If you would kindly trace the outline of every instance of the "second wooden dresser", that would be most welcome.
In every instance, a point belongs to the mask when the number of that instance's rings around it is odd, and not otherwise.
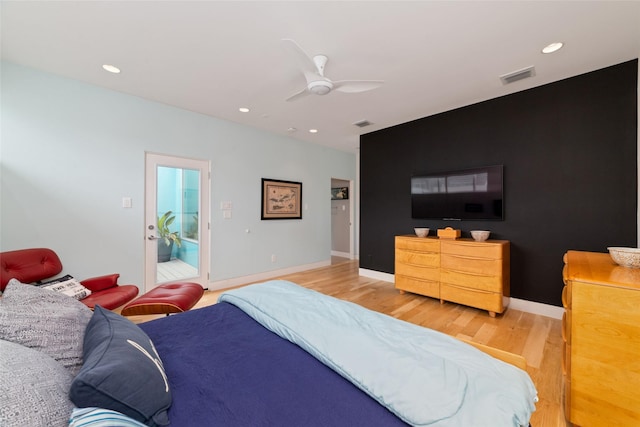
[[[486,310],[493,317],[497,313],[502,313],[507,307],[510,288],[509,260],[510,248],[509,242],[504,240],[490,240],[483,242],[478,242],[471,239],[463,239],[449,240],[433,238],[422,238],[415,236],[396,236],[395,261],[395,284],[398,289],[440,299],[441,302],[450,301]]]
[[[562,364],[564,377],[565,416],[576,426],[640,426],[640,269],[627,268],[616,265],[607,253],[568,251],[564,258],[563,278],[565,285],[562,295],[562,301],[565,308],[562,333],[564,344]]]

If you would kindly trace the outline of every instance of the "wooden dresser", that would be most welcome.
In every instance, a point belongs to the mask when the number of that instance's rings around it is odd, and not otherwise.
[[[612,261],[608,253],[569,251],[564,256],[563,278],[565,285],[562,295],[562,301],[565,308],[562,331],[564,343],[563,361],[565,413],[568,421],[578,426],[640,426],[640,269],[632,269],[619,266]]]
[[[425,237],[410,236],[396,236],[395,257],[395,287],[401,290],[441,299],[441,302],[450,301],[486,310],[492,317],[506,309],[510,290],[509,263],[510,246],[508,241],[500,240],[489,240],[481,243],[470,239],[449,240]]]

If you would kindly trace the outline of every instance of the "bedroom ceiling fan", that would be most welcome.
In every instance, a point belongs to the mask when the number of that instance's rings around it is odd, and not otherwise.
[[[346,93],[355,93],[367,91],[377,88],[382,85],[385,81],[377,80],[342,80],[334,81],[324,76],[324,70],[329,57],[322,55],[309,56],[293,39],[281,39],[284,45],[292,54],[298,63],[300,69],[304,75],[307,83],[306,87],[287,98],[286,101],[292,101],[311,94],[321,95],[325,95],[329,93],[333,90]]]

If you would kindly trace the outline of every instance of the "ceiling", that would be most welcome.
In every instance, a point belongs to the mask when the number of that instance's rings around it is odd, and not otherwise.
[[[637,58],[640,53],[640,2],[590,1],[409,1],[104,1],[1,1],[2,59],[161,103],[353,153],[359,145],[359,135]],[[329,59],[324,73],[333,80],[352,79],[385,80],[383,87],[363,93],[332,92],[323,96],[314,95],[288,102],[284,100],[306,85],[291,53],[284,48],[283,38],[294,39],[309,55],[325,54]],[[535,65],[535,76],[504,86],[498,76]],[[554,54],[542,55],[541,48],[555,41],[565,42],[564,48]],[[110,74],[101,69],[104,63],[120,67],[121,74]],[[361,129],[352,123],[368,119],[372,124]],[[238,107],[249,107],[249,113],[240,113]],[[319,130],[314,135],[307,131],[312,128]]]

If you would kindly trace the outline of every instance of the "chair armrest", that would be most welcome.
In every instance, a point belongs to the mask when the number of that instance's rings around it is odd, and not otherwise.
[[[93,292],[97,292],[117,286],[117,281],[120,275],[118,274],[111,274],[102,276],[90,278],[83,280],[80,283],[87,288]]]

